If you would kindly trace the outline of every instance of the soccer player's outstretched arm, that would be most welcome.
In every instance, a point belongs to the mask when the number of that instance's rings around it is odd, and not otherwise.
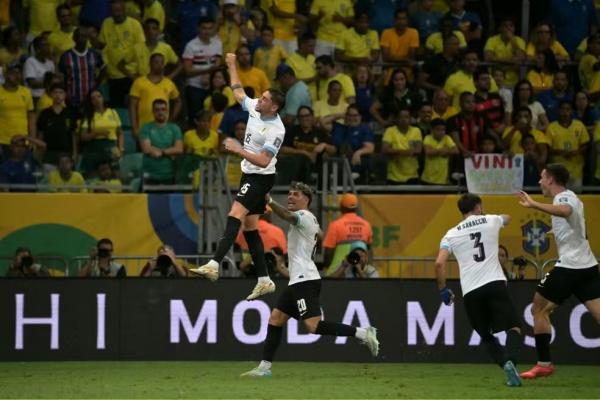
[[[265,149],[261,150],[258,154],[247,151],[243,147],[236,139],[232,138],[226,138],[224,142],[224,146],[226,150],[232,153],[237,154],[241,157],[245,159],[249,162],[261,168],[265,168],[268,166],[275,154],[270,151]]]
[[[556,204],[558,205],[542,203],[533,200],[526,192],[522,191],[517,194],[519,200],[519,204],[523,206],[523,207],[536,209],[554,216],[560,217],[567,218],[571,215],[572,211],[572,207],[567,203],[563,204]]]
[[[236,55],[232,53],[226,53],[226,63],[230,77],[231,84],[231,88],[233,92],[235,98],[238,103],[242,103],[242,102],[246,95],[238,75],[237,70],[236,59]]]
[[[267,201],[269,205],[277,216],[282,219],[295,226],[298,222],[298,217],[297,215],[275,201],[267,194]]]
[[[441,248],[438,253],[437,258],[435,262],[436,280],[439,291],[446,287],[446,267],[447,261],[449,257],[449,252],[447,249]]]

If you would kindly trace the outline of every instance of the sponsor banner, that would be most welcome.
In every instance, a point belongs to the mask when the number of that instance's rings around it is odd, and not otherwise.
[[[469,192],[479,194],[508,194],[515,193],[522,190],[524,173],[523,158],[522,154],[510,156],[499,154],[476,154],[471,158],[465,158],[465,171],[466,181]]]
[[[277,293],[262,300],[249,302],[243,299],[255,283],[251,280],[223,280],[216,284],[200,280],[147,279],[97,280],[62,279],[58,280],[0,280],[0,357],[4,361],[65,360],[259,360],[266,333],[270,311],[287,282],[279,280]],[[323,282],[321,300],[324,319],[360,326],[378,327],[381,346],[380,356],[376,361],[355,338],[324,337],[306,333],[299,322],[289,320],[276,360],[372,362],[490,362],[478,335],[473,332],[467,320],[460,295],[452,307],[440,303],[434,282],[419,280],[328,280]],[[553,359],[558,363],[597,364],[600,348],[600,329],[584,306],[571,299],[553,313]],[[516,282],[509,285],[517,309],[522,317],[525,336],[521,361],[531,363],[536,358],[532,333],[531,301],[535,288],[534,282]],[[459,293],[457,282],[452,280],[448,285]],[[500,342],[506,339],[500,334]]]

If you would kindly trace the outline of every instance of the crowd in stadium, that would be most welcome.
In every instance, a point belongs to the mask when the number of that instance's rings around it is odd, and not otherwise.
[[[2,32],[0,52],[0,182],[4,184],[48,184],[51,190],[119,192],[122,184],[141,183],[163,185],[198,183],[197,164],[205,159],[223,158],[230,186],[236,187],[240,178],[239,159],[222,151],[221,142],[227,136],[243,141],[247,114],[234,100],[223,55],[236,52],[240,78],[247,92],[257,97],[270,87],[280,87],[286,94],[286,104],[280,113],[287,130],[280,157],[278,183],[316,178],[324,157],[347,157],[357,183],[448,185],[464,167],[463,159],[476,153],[525,154],[525,185],[536,185],[541,168],[550,161],[567,165],[574,186],[598,184],[600,179],[599,146],[600,138],[599,111],[596,105],[600,92],[600,34],[596,33],[597,17],[593,1],[549,1],[547,18],[532,26],[528,43],[516,33],[517,20],[495,16],[496,33],[490,35],[479,14],[465,9],[465,0],[376,1],[324,0],[230,0],[134,0],[28,0],[21,3],[6,1],[0,6]],[[36,190],[35,186],[27,188],[2,186],[8,190]]]

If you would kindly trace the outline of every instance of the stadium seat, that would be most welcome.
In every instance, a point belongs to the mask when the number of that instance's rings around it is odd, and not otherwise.
[[[125,184],[129,184],[135,192],[139,191],[141,186],[142,169],[143,165],[143,153],[133,153],[131,154],[125,154],[121,159],[119,165],[120,169],[121,181]]]

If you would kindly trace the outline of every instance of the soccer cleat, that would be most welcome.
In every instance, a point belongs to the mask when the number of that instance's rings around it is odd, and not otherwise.
[[[520,374],[520,377],[526,379],[534,379],[540,377],[544,377],[552,375],[554,372],[554,365],[544,366],[537,364],[534,367],[527,371]]]
[[[503,369],[505,373],[507,380],[506,385],[510,387],[516,387],[522,385],[521,379],[517,370],[513,362],[509,360],[504,364]]]
[[[272,375],[271,369],[263,368],[262,369],[260,366],[241,374],[240,377],[271,377]]]
[[[253,290],[251,294],[247,296],[246,300],[253,300],[263,295],[268,294],[274,292],[276,287],[274,283],[270,278],[266,281],[258,281]]]
[[[209,263],[206,264],[199,267],[200,268],[188,269],[191,274],[206,278],[212,281],[212,282],[216,281],[219,277],[219,266],[214,266]]]
[[[367,346],[369,350],[374,357],[378,357],[377,356],[379,352],[379,342],[377,338],[377,329],[373,327],[370,327],[366,328],[366,336],[362,343]]]

